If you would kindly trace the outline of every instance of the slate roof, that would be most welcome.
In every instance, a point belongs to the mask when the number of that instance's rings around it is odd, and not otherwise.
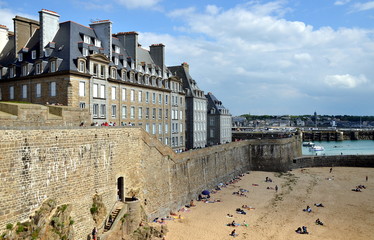
[[[221,101],[220,101],[210,92],[206,95],[205,95],[208,100],[208,111],[212,109],[213,108],[215,109],[215,113],[218,114],[224,114],[226,115],[230,113],[228,113],[228,109],[223,106]],[[226,114],[221,110],[223,110],[226,109],[227,111],[227,113]]]

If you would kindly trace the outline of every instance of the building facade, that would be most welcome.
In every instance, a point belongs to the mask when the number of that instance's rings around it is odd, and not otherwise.
[[[208,101],[207,128],[207,134],[208,132],[207,141],[209,146],[213,145],[220,144],[228,143],[232,141],[232,117],[228,109],[223,106],[221,101],[219,101],[210,91],[206,96]]]
[[[0,26],[0,101],[16,101],[77,107],[88,109],[91,114],[92,123],[141,127],[165,144],[171,146],[177,150],[185,148],[184,124],[185,110],[184,100],[185,96],[182,87],[173,87],[182,80],[174,76],[164,63],[165,53],[165,46],[161,44],[150,45],[149,50],[142,48],[138,41],[138,32],[121,32],[116,34],[112,34],[112,21],[104,20],[93,22],[87,27],[71,21],[59,23],[60,16],[55,12],[43,9],[39,13],[39,21],[16,16],[14,20],[14,33],[10,32],[5,26]],[[178,99],[175,105],[170,99]]]
[[[206,130],[207,122],[207,100],[202,90],[200,90],[195,81],[189,74],[189,66],[187,63],[183,63],[179,66],[168,67],[171,72],[175,75],[182,79],[184,89],[186,94],[185,97],[186,112],[186,116],[188,116],[186,120],[186,145],[187,149],[200,148],[207,146],[207,128]]]

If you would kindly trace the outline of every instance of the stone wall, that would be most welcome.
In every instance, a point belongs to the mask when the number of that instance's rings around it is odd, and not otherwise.
[[[0,130],[0,190],[0,232],[5,229],[6,224],[25,221],[37,210],[46,199],[54,199],[58,204],[72,204],[73,209],[71,217],[74,221],[74,230],[78,239],[86,239],[95,224],[90,212],[95,194],[100,195],[108,213],[110,212],[117,200],[118,187],[117,182],[120,177],[124,179],[123,189],[125,197],[137,196],[145,215],[150,219],[168,214],[170,210],[175,210],[187,203],[203,190],[208,189],[241,173],[253,169],[286,171],[288,162],[295,158],[298,151],[292,149],[300,145],[299,139],[293,138],[270,142],[263,140],[242,141],[176,154],[169,148],[139,128],[125,127],[85,127],[83,128],[66,128],[18,130]],[[103,226],[97,226],[100,231]]]
[[[291,165],[293,169],[297,168],[320,167],[331,167],[335,166],[348,167],[374,167],[374,155],[335,155],[333,156],[310,156],[298,157],[294,159]]]

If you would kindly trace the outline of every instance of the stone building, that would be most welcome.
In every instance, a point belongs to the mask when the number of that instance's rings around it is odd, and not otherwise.
[[[186,116],[188,116],[186,120],[186,146],[188,149],[205,147],[207,144],[207,100],[202,90],[200,90],[195,81],[189,74],[189,66],[187,63],[183,63],[179,66],[168,67],[171,72],[175,75],[181,78],[183,82],[183,87],[186,93]]]
[[[150,45],[149,50],[142,48],[138,41],[138,32],[128,32],[112,33],[112,21],[104,20],[93,22],[87,27],[71,21],[59,22],[60,16],[55,12],[43,9],[39,13],[39,21],[16,16],[14,20],[14,33],[8,31],[5,26],[0,26],[0,101],[16,101],[77,107],[84,109],[89,109],[92,123],[104,124],[103,123],[141,127],[164,143],[178,150],[185,147],[184,143],[183,120],[184,104],[173,107],[169,99],[178,99],[184,103],[184,95],[182,89],[176,90],[171,89],[171,81],[175,84],[179,81],[164,64],[165,52],[163,44]],[[178,112],[178,123],[173,121],[172,109]],[[178,126],[178,136],[173,135],[171,126]]]
[[[210,92],[206,95],[205,95],[208,101],[207,128],[208,135],[207,138],[208,146],[213,145],[227,143],[232,141],[232,117],[228,109],[223,106],[221,101],[220,101]]]

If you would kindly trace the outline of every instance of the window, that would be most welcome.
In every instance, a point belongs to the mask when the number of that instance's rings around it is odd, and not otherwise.
[[[101,117],[105,117],[106,115],[106,105],[105,104],[101,104],[100,107],[100,115]]]
[[[84,36],[84,43],[90,44],[91,42],[91,40],[89,36],[85,35]]]
[[[32,59],[36,59],[36,50],[33,50],[31,53],[31,57]]]
[[[122,80],[125,81],[126,79],[126,71],[122,71]]]
[[[99,106],[98,104],[93,104],[93,116],[96,117],[98,116]]]
[[[165,109],[165,119],[168,119],[168,109]]]
[[[37,98],[41,97],[41,83],[37,83],[36,86],[36,96]]]
[[[37,74],[41,74],[42,70],[41,72],[41,68],[42,64],[40,63],[36,63],[35,68],[35,73]]]
[[[184,124],[180,123],[180,131],[182,134],[183,130],[183,125]],[[182,141],[181,140],[181,142],[182,142]]]
[[[9,77],[11,78],[15,77],[15,67],[11,66],[13,67],[10,67],[9,72]]]
[[[98,75],[98,64],[93,64],[93,75],[97,77]]]
[[[79,95],[80,97],[84,97],[85,95],[85,82],[79,82]]]
[[[114,59],[114,64],[117,65],[119,64],[119,60],[116,56]]]
[[[132,102],[136,101],[135,100],[135,90],[131,89],[130,96],[131,103]]]
[[[184,98],[180,97],[180,102],[181,106],[183,103],[183,99]]]
[[[149,92],[146,92],[146,103],[149,103]]]
[[[116,87],[112,86],[111,90],[113,90],[111,92],[112,100],[116,100]]]
[[[179,115],[179,119],[182,120],[183,118],[183,114],[182,110],[180,110]]]
[[[160,134],[162,134],[162,124],[160,123],[159,122],[158,129],[159,127],[158,132]]]
[[[142,102],[142,91],[138,91],[138,102]]]
[[[100,98],[105,98],[105,85],[100,85]]]
[[[93,97],[96,98],[98,97],[98,84],[93,84]]]
[[[152,134],[156,134],[156,125],[154,122],[152,125]]]
[[[83,109],[84,109],[86,105],[85,106],[85,102],[80,102],[80,108]]]
[[[9,97],[10,99],[14,99],[14,86],[10,86],[9,89]]]
[[[56,82],[51,82],[50,85],[50,96],[56,96]]]
[[[155,104],[156,100],[156,93],[152,93],[152,103]]]
[[[126,119],[127,117],[127,106],[122,106],[122,119]]]
[[[85,57],[89,55],[89,52],[87,48],[82,48],[82,55]]]
[[[56,72],[56,61],[51,61],[50,64],[50,68],[51,66],[50,71],[51,72]]]
[[[149,108],[146,108],[146,119],[149,119]]]
[[[152,119],[155,119],[156,115],[156,108],[153,108],[152,111]]]
[[[116,117],[116,110],[117,112],[116,107],[116,105],[112,105],[112,117],[116,118],[114,117]]]
[[[130,110],[130,118],[133,119],[135,118],[135,107],[132,106]]]
[[[159,111],[158,118],[161,119],[162,117],[162,109],[159,109]]]
[[[165,95],[165,103],[167,106],[168,102],[168,95]]]
[[[119,53],[118,54],[120,53],[120,48],[117,46],[115,46],[115,53]]]
[[[18,61],[21,62],[23,61],[23,53],[18,53]]]
[[[99,39],[95,39],[95,46],[97,47],[101,47],[101,41]]]
[[[166,136],[165,141],[165,145],[168,145],[168,138]]]
[[[162,95],[160,93],[158,97],[160,98],[158,98],[159,104],[162,104]]]
[[[78,71],[81,72],[85,72],[86,70],[86,65],[84,61],[79,61],[78,67]]]
[[[142,119],[142,107],[139,107],[138,110],[138,118],[141,119]]]
[[[168,131],[168,123],[166,123],[165,126],[165,132],[167,135]]]
[[[214,129],[210,129],[210,137],[213,138],[214,136]]]
[[[126,88],[122,88],[122,101],[126,101]]]
[[[101,78],[105,78],[105,66],[103,65],[101,65],[101,67],[100,71],[101,69],[100,74]]]
[[[111,68],[111,77],[112,79],[116,79],[116,69],[115,68]]]
[[[149,132],[149,123],[146,123],[146,130],[145,128],[146,132],[150,133]]]
[[[28,74],[28,65],[26,64],[27,65],[23,65],[22,68],[22,76],[27,76]]]
[[[22,85],[22,98],[27,98],[27,85]]]

